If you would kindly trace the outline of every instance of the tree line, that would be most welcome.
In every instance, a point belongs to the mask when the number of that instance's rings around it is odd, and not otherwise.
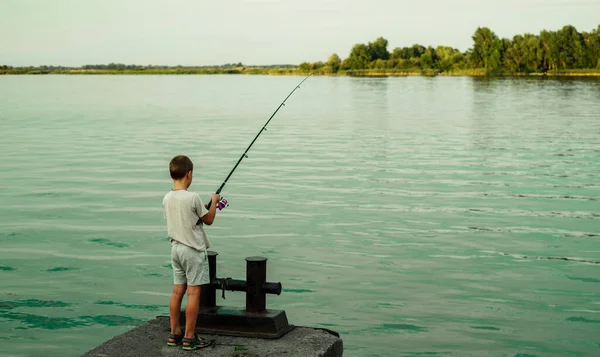
[[[258,74],[287,74],[292,74],[297,69],[297,65],[289,64],[261,65],[245,65],[240,62],[217,65],[195,66],[185,66],[179,65],[175,66],[159,65],[143,65],[116,63],[102,64],[89,64],[78,67],[54,66],[22,66],[18,67],[6,65],[0,65],[0,75],[5,74],[241,74],[245,73]]]
[[[16,67],[4,65],[0,67],[0,74],[39,74],[58,73],[77,74],[81,73],[118,74],[123,73],[146,74],[292,74],[303,73],[326,74],[357,74],[373,72],[412,72],[428,74],[445,73],[469,74],[472,70],[490,75],[557,72],[572,70],[595,71],[600,73],[600,25],[590,32],[579,32],[573,25],[568,25],[556,31],[543,30],[538,34],[527,33],[515,36],[511,39],[498,37],[493,31],[486,27],[479,27],[472,36],[473,46],[464,52],[448,46],[428,47],[418,44],[407,47],[398,47],[388,51],[388,40],[382,37],[366,44],[360,43],[353,46],[347,58],[342,59],[334,52],[326,62],[304,62],[299,65],[280,65],[250,66],[240,63],[232,63],[216,66],[181,66],[127,65],[119,63],[85,65],[77,68],[60,66]]]
[[[557,31],[542,30],[538,35],[529,33],[515,36],[511,39],[498,37],[493,31],[486,27],[479,27],[472,36],[473,46],[465,52],[448,46],[426,47],[417,43],[409,47],[399,47],[388,51],[388,41],[382,37],[366,44],[360,43],[353,46],[348,57],[342,60],[335,52],[326,62],[304,62],[299,65],[299,70],[304,73],[313,72],[326,74],[357,70],[393,70],[447,72],[475,69],[482,70],[489,74],[500,73],[543,73],[551,71],[586,69],[600,69],[600,25],[591,32],[579,32],[573,25],[568,25]]]
[[[195,69],[199,68],[203,69],[212,68],[226,68],[243,67],[244,65],[240,62],[236,63],[229,63],[221,65],[207,66],[185,66],[179,65],[175,66],[155,65],[128,65],[120,63],[98,64],[90,65],[90,64],[80,67],[85,70],[135,70],[158,69]]]

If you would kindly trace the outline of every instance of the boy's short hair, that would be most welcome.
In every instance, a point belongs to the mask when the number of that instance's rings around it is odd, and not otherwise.
[[[170,174],[171,178],[176,180],[184,178],[189,171],[193,171],[193,164],[190,158],[184,155],[178,155],[173,158],[170,162],[169,166]]]

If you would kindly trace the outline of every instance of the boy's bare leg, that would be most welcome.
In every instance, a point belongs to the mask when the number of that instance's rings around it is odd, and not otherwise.
[[[172,295],[170,301],[170,314],[171,334],[181,334],[180,319],[181,304],[184,295],[186,291],[187,285],[185,284],[175,284],[174,286]]]
[[[188,286],[187,291],[186,319],[185,334],[184,338],[192,339],[195,335],[195,329],[199,307],[199,303],[200,291],[201,286]]]

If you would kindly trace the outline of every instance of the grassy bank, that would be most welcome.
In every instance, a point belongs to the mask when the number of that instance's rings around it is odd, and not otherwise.
[[[117,69],[95,69],[73,68],[56,68],[50,69],[46,68],[42,68],[20,67],[22,68],[0,69],[0,75],[42,75],[49,74],[72,75],[204,75],[227,74],[248,74],[271,75],[286,75],[297,74],[297,69],[292,67],[275,68],[271,67],[233,67],[229,68],[217,67],[180,67],[158,68]]]
[[[354,70],[341,70],[335,73],[324,69],[320,69],[309,71],[301,70],[297,67],[234,67],[228,68],[216,67],[212,68],[202,67],[191,67],[120,69],[94,69],[72,68],[43,68],[21,67],[22,68],[0,69],[0,75],[43,75],[48,74],[71,75],[218,75],[228,74],[251,75],[306,75],[311,74],[319,76],[379,77],[424,76],[435,76],[504,77],[546,76],[555,77],[600,77],[600,69],[571,70],[549,71],[545,73],[518,73],[505,70],[490,72],[483,69],[468,69],[444,71],[431,69],[425,70],[419,68],[405,69],[376,69]]]

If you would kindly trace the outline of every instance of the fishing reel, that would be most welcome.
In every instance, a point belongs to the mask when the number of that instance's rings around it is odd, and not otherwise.
[[[221,201],[217,202],[216,208],[220,209],[218,210],[222,210],[225,208],[229,206],[228,202],[225,198],[221,197]],[[212,203],[212,201],[209,201],[209,203],[205,205],[205,208],[209,210]]]
[[[221,198],[221,200],[217,203],[217,207],[219,210],[223,210],[225,208],[229,206],[228,202],[225,198]]]

